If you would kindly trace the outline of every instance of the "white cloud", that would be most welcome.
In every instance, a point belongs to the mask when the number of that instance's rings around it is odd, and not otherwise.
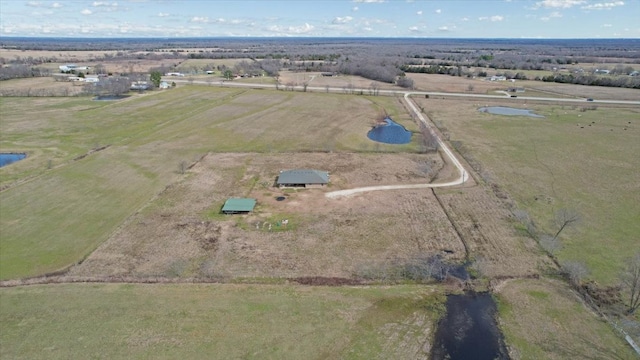
[[[354,6],[352,9],[352,11],[356,12],[357,10],[358,12],[359,8],[358,6]]]
[[[496,22],[504,20],[504,17],[499,15],[493,15],[495,16],[487,17],[479,17],[478,20],[483,21],[490,20],[488,21]]]
[[[63,6],[63,5],[57,2],[54,3],[50,6],[53,8],[62,8]]]
[[[467,17],[463,17],[461,20],[466,22],[467,21],[471,20]]]
[[[387,1],[385,0],[353,0],[353,2],[358,3],[383,3]]]
[[[582,9],[589,10],[608,10],[618,6],[622,6],[625,4],[624,1],[613,1],[615,2],[598,3],[594,4],[590,4],[582,7]]]
[[[92,11],[88,9],[83,9],[81,12],[81,14],[86,15],[91,15],[92,13]]]
[[[561,18],[563,15],[561,13],[557,12],[553,12],[548,15],[548,16],[543,17],[539,18],[543,21],[549,21],[554,18]]]
[[[168,17],[169,15],[169,13],[163,13],[161,12],[156,15],[159,17]]]
[[[354,19],[350,16],[346,16],[344,17],[337,17],[333,19],[332,24],[344,24],[349,22],[353,20]]]
[[[613,25],[611,24],[603,24],[602,27],[613,27]]]
[[[38,7],[42,6],[42,3],[37,1],[30,1],[26,3],[27,6],[34,7]]]
[[[571,8],[571,7],[584,4],[587,1],[583,0],[542,0],[544,1],[537,2],[536,5],[537,8],[541,7],[548,8]]]
[[[436,8],[435,13],[440,14],[441,14],[442,10],[441,9],[437,9]]]
[[[417,15],[421,15],[424,13],[422,12],[424,11],[420,10],[416,12]]]
[[[113,7],[118,6],[118,4],[117,2],[111,3],[100,1],[94,1],[92,4],[93,7]]]
[[[416,26],[410,26],[408,30],[412,32],[420,32],[419,28]]]
[[[209,22],[209,18],[207,17],[200,17],[196,16],[192,18],[191,18],[190,22],[195,23],[207,23]]]
[[[303,25],[299,26],[287,26],[273,25],[268,27],[267,30],[277,33],[287,35],[298,35],[308,33],[314,30],[314,26],[307,23]]]

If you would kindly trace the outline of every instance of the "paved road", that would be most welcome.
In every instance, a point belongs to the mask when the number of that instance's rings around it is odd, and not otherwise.
[[[501,99],[510,98],[515,101],[522,100],[538,101],[560,103],[584,103],[595,104],[599,103],[606,104],[636,105],[640,106],[640,100],[636,101],[630,100],[603,100],[593,99],[593,101],[587,101],[587,98],[561,98],[520,96],[513,98],[506,94],[498,95],[459,93],[437,92],[390,90],[377,89],[378,95],[400,96],[409,93],[416,96],[443,97],[465,98],[486,99]],[[268,89],[276,89],[275,85],[271,84],[249,83],[229,81],[205,81],[199,80],[177,79],[170,77],[164,77],[163,80],[168,82],[185,83],[190,83],[202,85],[229,87],[259,88]],[[309,92],[320,92],[343,93],[347,91],[352,94],[370,94],[371,89],[365,88],[358,88],[348,89],[332,87],[319,87],[307,86],[306,90]],[[296,91],[304,91],[304,86],[295,86],[290,89]],[[285,88],[285,85],[280,85],[281,90]]]

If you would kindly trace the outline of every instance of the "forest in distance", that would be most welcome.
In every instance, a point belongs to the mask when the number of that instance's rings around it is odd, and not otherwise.
[[[404,38],[135,38],[5,38],[0,39],[0,48],[15,51],[41,50],[70,51],[106,51],[101,55],[94,55],[89,61],[97,65],[105,62],[128,60],[151,60],[222,59],[247,58],[260,61],[266,68],[260,69],[274,75],[271,69],[286,68],[296,71],[317,71],[359,76],[411,88],[413,84],[402,76],[406,73],[417,72],[469,77],[484,77],[489,70],[508,79],[528,80],[614,87],[640,88],[640,39],[458,39]],[[53,51],[50,55],[38,57],[14,55],[10,57],[0,57],[0,79],[49,76],[51,69],[42,68],[42,64],[59,62]],[[533,69],[553,72],[544,76],[526,74]],[[171,71],[170,66],[159,71]]]

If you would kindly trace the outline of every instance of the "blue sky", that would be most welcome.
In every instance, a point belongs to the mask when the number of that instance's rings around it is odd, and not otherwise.
[[[219,37],[223,36],[280,37],[288,36],[305,37],[423,37],[456,38],[640,38],[640,0],[546,0],[534,1],[500,0],[487,1],[479,0],[314,0],[256,1],[234,0],[114,0],[100,1],[0,0],[0,36],[85,37]]]

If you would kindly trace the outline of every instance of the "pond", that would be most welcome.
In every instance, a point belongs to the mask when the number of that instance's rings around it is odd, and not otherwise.
[[[385,124],[380,124],[375,126],[368,132],[367,136],[370,140],[390,144],[405,144],[410,142],[411,140],[412,133],[404,128],[403,126],[393,121],[390,117],[384,119]]]
[[[480,112],[484,112],[494,114],[512,116],[526,116],[538,118],[544,118],[544,116],[536,114],[531,110],[525,109],[520,109],[508,107],[495,106],[491,107],[482,107],[478,109]]]
[[[127,98],[130,96],[128,95],[104,95],[100,96],[97,96],[92,100],[97,101],[115,101]]]
[[[23,159],[26,158],[26,154],[22,153],[0,153],[0,167],[3,167],[12,163]]]
[[[496,304],[489,293],[468,292],[458,295],[449,295],[446,304],[446,315],[440,321],[436,330],[434,344],[430,358],[434,360],[447,359],[474,359],[478,360],[509,359],[503,337],[496,323]]]

